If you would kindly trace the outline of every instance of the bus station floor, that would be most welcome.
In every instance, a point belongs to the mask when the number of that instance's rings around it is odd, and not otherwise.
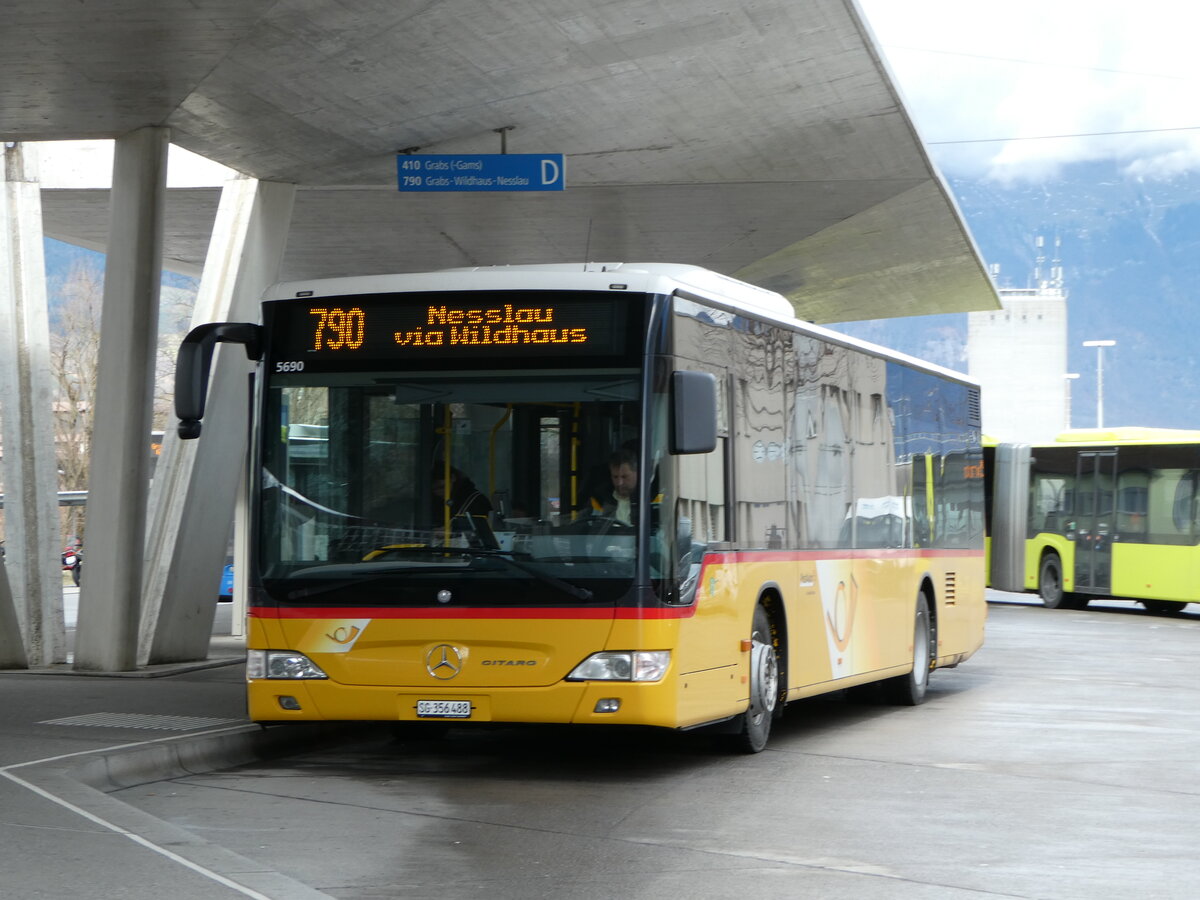
[[[243,897],[324,897],[316,891],[110,798],[109,792],[182,774],[213,771],[293,751],[321,738],[321,731],[258,727],[246,719],[244,692],[244,639],[228,634],[228,604],[221,605],[210,646],[209,659],[201,663],[155,666],[117,675],[76,674],[66,665],[40,670],[0,671],[0,899],[11,900],[124,897],[132,900]]]
[[[631,779],[602,778],[591,786],[600,821],[633,822],[629,846],[662,868],[678,853],[699,864],[675,872],[681,896],[714,897],[765,865],[779,881],[759,896],[896,898],[1041,897],[1057,900],[1144,896],[1173,899],[1200,896],[1200,871],[1194,858],[1197,721],[1194,639],[1200,628],[1200,607],[1170,618],[1115,603],[1090,612],[1043,610],[1032,597],[992,595],[986,648],[960,669],[937,678],[938,697],[913,711],[831,706],[789,716],[773,737],[772,753],[735,759],[694,754],[611,763]],[[346,809],[372,809],[367,817],[336,819],[343,859],[332,860],[326,834],[316,840],[302,827],[309,802],[337,812],[317,778],[306,795],[284,758],[347,753],[358,739],[346,726],[260,728],[245,719],[243,640],[214,632],[208,662],[117,675],[0,671],[0,900],[162,900],[307,900],[332,896],[310,885],[355,884],[355,876],[335,869],[381,855],[378,810],[354,791],[377,792],[372,774],[393,782],[395,762],[359,765],[362,782],[334,775]],[[492,756],[465,740],[455,756],[416,755],[417,793],[441,783],[456,828],[490,837],[506,830],[471,804],[527,791],[534,800],[513,805],[522,820],[511,829],[546,862],[573,860],[593,845],[590,836],[557,831],[560,806],[537,801],[587,771],[569,760],[509,758],[500,739]],[[439,869],[414,896],[599,897],[614,893],[514,893],[495,886],[521,882],[519,847],[510,861],[481,837],[478,850],[499,869],[493,881],[459,883]],[[647,842],[636,826],[649,790],[674,824],[695,821],[696,844]],[[762,789],[752,808],[781,825],[778,835],[747,829],[744,803],[730,803],[730,778],[740,791]],[[260,777],[299,796],[278,796],[230,776],[228,770],[279,757]],[[414,867],[445,832],[418,826],[410,837]],[[391,896],[363,870],[358,897]],[[814,846],[797,857],[793,835],[803,833]],[[607,879],[611,863],[600,854],[592,866]],[[926,729],[937,729],[937,742],[917,739]],[[203,796],[185,789],[208,778]],[[1071,654],[1047,653],[1070,640]],[[828,809],[803,797],[827,797]],[[1079,833],[1062,827],[1069,814]]]

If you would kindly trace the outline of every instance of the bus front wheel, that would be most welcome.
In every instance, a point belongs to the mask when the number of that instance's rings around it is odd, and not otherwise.
[[[1047,553],[1043,558],[1039,569],[1038,592],[1045,607],[1050,609],[1069,608],[1068,596],[1063,587],[1062,563],[1058,555],[1054,553]]]
[[[764,608],[760,605],[755,608],[751,633],[750,688],[749,706],[743,717],[740,733],[733,735],[735,748],[748,753],[757,753],[764,749],[768,741],[772,722],[779,696],[779,674],[778,661],[770,620]]]
[[[918,597],[914,618],[913,645],[913,663],[911,672],[905,675],[894,677],[883,682],[884,695],[889,702],[899,705],[919,705],[925,698],[933,659],[934,637],[933,624],[929,608],[929,599],[923,591]]]

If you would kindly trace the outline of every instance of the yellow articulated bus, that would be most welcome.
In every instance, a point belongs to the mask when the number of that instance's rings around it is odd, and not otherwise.
[[[180,350],[176,400],[182,436],[198,435],[213,344],[240,341],[259,362],[253,415],[250,560],[236,571],[248,594],[248,710],[255,721],[359,720],[470,725],[489,722],[613,724],[724,731],[743,750],[760,751],[788,701],[876,681],[900,704],[921,702],[931,670],[956,665],[981,647],[984,632],[983,473],[977,386],[963,377],[798,321],[783,297],[696,267],[652,264],[582,264],[475,269],[278,284],[263,302],[261,324],[215,323],[195,328]]]
[[[1153,612],[1172,613],[1200,600],[1200,431],[1127,427],[1071,430],[1045,445],[1002,443],[987,447],[990,539],[990,581],[999,590],[1039,592],[1045,606],[1053,608],[1084,608],[1094,598],[1137,600]]]

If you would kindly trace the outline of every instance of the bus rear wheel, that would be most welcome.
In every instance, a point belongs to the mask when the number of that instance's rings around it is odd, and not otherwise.
[[[1186,602],[1161,600],[1157,599],[1143,599],[1139,601],[1148,611],[1156,614],[1165,615],[1171,615],[1178,614],[1183,612],[1187,604]]]
[[[748,753],[757,753],[764,749],[767,743],[779,696],[779,667],[770,620],[764,608],[760,604],[755,610],[751,632],[750,687],[749,705],[743,716],[740,732],[732,736],[735,749]]]
[[[923,591],[918,597],[914,618],[912,670],[908,674],[891,678],[883,682],[883,688],[886,699],[890,702],[899,705],[919,705],[925,698],[934,655],[934,634],[927,596]]]

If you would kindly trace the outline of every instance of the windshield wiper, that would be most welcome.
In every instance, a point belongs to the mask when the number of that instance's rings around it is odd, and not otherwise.
[[[454,548],[438,547],[420,547],[418,548],[399,548],[395,551],[400,554],[413,552],[425,555],[458,555],[489,559],[497,559],[547,585],[555,588],[585,602],[593,598],[593,592],[541,571],[518,560],[513,552],[489,548],[467,547]]]
[[[489,559],[498,559],[543,583],[567,593],[582,601],[592,600],[593,592],[543,572],[518,560],[511,552],[491,549],[467,548],[461,548],[466,554]]]
[[[493,549],[425,546],[398,548],[393,552],[418,556],[457,556],[461,558],[476,557],[499,560],[542,583],[568,594],[581,601],[590,601],[594,596],[593,592],[543,572],[514,558],[510,551],[502,551]],[[360,577],[343,579],[330,585],[299,589],[288,593],[288,600],[298,600],[330,593],[352,586],[372,583],[410,570],[411,566],[397,562],[384,568],[367,560],[371,572]],[[357,568],[364,563],[350,563],[336,566],[340,570],[350,567]]]
[[[372,565],[369,573],[336,581],[331,584],[297,589],[287,593],[287,600],[299,600],[335,592],[350,587],[371,584],[393,576],[411,571],[413,567],[407,564],[397,564],[388,566]],[[349,564],[337,564],[333,566],[319,567],[324,569],[335,568],[340,571],[350,568],[360,572],[362,563],[353,563]],[[298,573],[294,573],[287,578],[295,578]]]

